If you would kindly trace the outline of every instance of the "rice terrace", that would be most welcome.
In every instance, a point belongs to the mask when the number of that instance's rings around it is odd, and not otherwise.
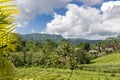
[[[0,80],[120,80],[120,0],[0,0]]]

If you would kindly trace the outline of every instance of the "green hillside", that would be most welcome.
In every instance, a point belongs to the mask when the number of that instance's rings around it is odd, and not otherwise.
[[[115,37],[109,37],[104,40],[112,41],[115,40],[120,41],[120,35],[119,35]]]
[[[68,38],[68,40],[67,38],[68,42],[75,44],[78,44],[82,42],[82,43],[86,43],[95,44],[103,41],[101,40],[91,40],[80,38]]]
[[[39,40],[43,43],[44,43],[46,39],[50,39],[56,42],[58,42],[62,40],[62,39],[66,39],[69,43],[76,44],[80,44],[78,43],[84,42],[92,44],[95,44],[100,42],[103,40],[91,40],[80,38],[69,38],[67,39],[63,37],[60,35],[56,35],[52,34],[54,35],[48,34],[41,34],[37,33],[34,33],[30,34],[25,34],[20,36],[25,40],[38,41]]]
[[[37,67],[32,67],[30,68],[22,68],[18,70],[17,71],[16,73],[18,73],[15,75],[15,79],[13,80],[120,80],[120,74],[117,74],[114,76],[110,73],[92,72],[92,71],[74,70],[65,69],[49,68],[45,69]]]
[[[119,63],[120,61],[120,53],[115,53],[107,55],[94,59],[92,62],[94,62],[94,64],[96,64],[100,63],[98,64],[103,63]]]
[[[72,70],[66,69],[50,68],[46,68],[48,69],[36,67],[26,68],[22,68],[18,69],[16,73],[18,74],[16,75],[15,76],[15,80],[120,80],[120,66],[119,68],[120,64],[119,62],[120,60],[120,53],[111,53],[113,54],[105,55],[105,56],[94,59],[92,64],[80,65],[80,69]]]
[[[120,64],[120,53],[114,53],[107,55],[97,58],[91,61],[93,62],[90,64],[85,64],[80,66],[80,69],[87,71],[101,72],[104,73],[109,73],[113,74],[120,73],[120,66],[119,68]]]
[[[29,34],[21,35],[22,38],[26,40],[38,41],[39,39],[43,44],[46,39],[51,39],[56,42],[58,42],[64,38],[60,35],[55,35],[45,34],[33,33],[34,34]]]

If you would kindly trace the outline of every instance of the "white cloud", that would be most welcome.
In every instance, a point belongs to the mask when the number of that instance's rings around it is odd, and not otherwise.
[[[49,23],[47,25],[46,32],[53,34],[61,34],[65,37],[72,37],[77,36],[75,37],[86,36],[84,35],[89,34],[90,26],[88,26],[95,22],[100,21],[101,16],[99,15],[100,11],[95,8],[85,7],[78,7],[78,6],[74,4],[70,4],[67,6],[68,10],[69,11],[67,11],[65,16],[60,16],[62,15],[55,14],[54,19],[55,20],[53,20]],[[94,15],[93,13],[94,11]]]
[[[45,33],[54,34],[60,34],[65,37],[79,37],[91,39],[103,39],[109,36],[115,36],[119,34],[120,34],[120,13],[119,15],[120,11],[120,7],[119,5],[115,6],[115,5],[109,10],[102,10],[103,11],[101,14],[101,10],[97,9],[92,7],[93,8],[89,7],[84,7],[82,6],[80,7],[74,4],[70,4],[67,6],[68,10],[64,16],[56,14],[54,15],[54,19],[50,22],[48,23],[45,31],[47,32]],[[117,2],[115,1],[114,1],[115,3]]]
[[[30,31],[33,33],[35,33],[35,30],[33,29]]]
[[[120,18],[113,18],[115,19],[106,20],[101,23],[95,23],[92,25],[91,26],[92,30],[91,28],[91,31],[93,34],[98,34],[102,36],[106,36],[113,35],[120,34],[120,26],[118,26],[120,23]]]
[[[17,21],[16,23],[17,25],[15,26],[20,27],[26,27],[27,24],[28,26],[28,22],[24,21],[22,22]]]
[[[90,6],[100,4],[105,0],[78,0],[84,3],[84,5],[89,5]]]
[[[110,2],[106,2],[102,4],[101,9],[103,12],[111,10],[114,6],[120,6],[120,1],[108,1]]]
[[[17,4],[20,10],[20,14],[16,16],[16,20],[21,24],[25,24],[22,22],[26,22],[24,23],[28,22],[36,16],[34,15],[42,14],[43,13],[50,14],[48,13],[53,13],[54,11],[54,9],[63,7],[72,0],[15,0],[15,4]]]

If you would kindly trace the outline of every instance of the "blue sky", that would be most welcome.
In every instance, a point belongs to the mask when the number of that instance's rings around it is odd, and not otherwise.
[[[28,1],[22,0],[15,0],[15,2],[20,10],[20,14],[19,14],[15,17],[17,21],[18,25],[17,26],[16,31],[21,34],[26,34],[35,32],[36,33],[57,34],[62,35],[62,36],[67,38],[70,37],[75,38],[77,37],[91,39],[104,39],[107,37],[114,36],[118,36],[116,35],[120,34],[120,26],[118,26],[120,21],[120,1],[118,0],[26,0]]]
[[[22,27],[22,24],[20,27],[17,27],[17,31],[22,34],[27,34],[32,32],[32,30],[35,30],[36,33],[38,33],[42,32],[45,28],[47,23],[53,19],[52,15],[48,14],[39,14],[41,15],[36,15],[33,19],[29,21],[27,25],[23,25],[25,27]]]

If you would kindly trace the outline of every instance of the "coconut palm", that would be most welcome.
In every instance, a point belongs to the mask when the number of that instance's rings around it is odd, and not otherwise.
[[[6,52],[8,47],[9,47],[10,43],[10,41],[13,39],[10,39],[10,34],[15,27],[14,21],[15,22],[13,15],[17,13],[18,11],[15,7],[15,5],[11,5],[13,4],[10,2],[14,0],[0,0],[0,80],[11,80],[12,78],[13,69],[13,65],[9,62],[6,60],[5,55]]]
[[[8,43],[9,45],[10,40],[9,37],[10,39],[10,34],[9,33],[13,30],[15,26],[14,21],[15,21],[13,15],[14,14],[16,14],[18,12],[16,8],[15,9],[15,5],[12,5],[10,2],[13,0],[0,0],[0,50],[3,51],[2,53],[6,52],[2,50],[4,49],[3,48],[7,47]]]

